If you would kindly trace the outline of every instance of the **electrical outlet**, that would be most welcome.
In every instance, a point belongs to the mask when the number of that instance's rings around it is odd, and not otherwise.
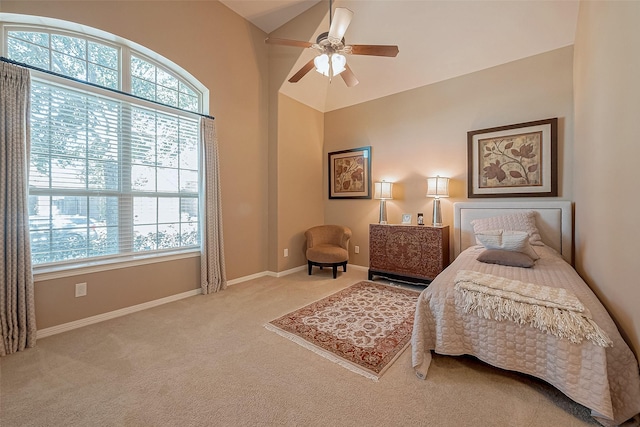
[[[354,252],[357,254],[361,253],[360,252],[360,248],[359,246],[355,246],[354,248]]]
[[[83,283],[79,283],[75,285],[75,297],[87,296],[87,283],[85,282]]]
[[[284,257],[288,257],[289,253],[288,249],[285,248],[284,251]]]

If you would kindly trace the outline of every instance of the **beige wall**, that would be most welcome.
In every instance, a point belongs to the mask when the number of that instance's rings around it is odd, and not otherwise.
[[[466,200],[467,164],[467,131],[554,117],[559,117],[559,196],[563,199],[572,200],[573,106],[572,81],[573,47],[567,47],[467,75],[328,113],[325,116],[325,153],[333,151],[364,146],[372,146],[372,177],[374,181],[386,180],[394,182],[394,200],[387,202],[389,223],[400,223],[402,213],[412,213],[414,225],[417,212],[423,212],[428,224],[432,211],[432,200],[426,198],[426,177],[438,175],[451,177],[450,199],[442,199],[443,221],[453,229],[453,202]],[[328,200],[325,189],[325,222],[346,225],[352,229],[350,263],[364,266],[368,266],[368,224],[378,222],[379,204],[378,200]],[[355,245],[360,246],[360,255],[352,252]]]
[[[640,153],[638,138],[640,131],[640,14],[640,2],[581,2],[575,46],[575,118],[574,179],[576,267],[616,320],[637,355],[640,355],[640,281],[635,267],[638,252],[636,239],[640,237],[640,202],[636,175]]]
[[[302,250],[305,243],[303,232],[309,227],[323,223],[322,184],[322,170],[323,114],[280,93],[281,85],[289,85],[287,79],[297,70],[295,64],[303,49],[271,45],[269,51],[269,207],[268,267],[270,271],[280,272],[306,264],[306,259]],[[311,38],[317,26],[328,15],[328,8],[324,1],[304,12],[300,19],[296,19],[284,25],[268,36],[299,40],[307,40]],[[283,252],[285,248],[289,249],[289,257],[285,258]]]
[[[142,45],[173,61],[189,72],[210,90],[210,114],[215,116],[220,148],[226,268],[229,280],[267,270],[268,153],[267,148],[268,106],[268,50],[264,43],[265,33],[250,24],[219,2],[185,1],[53,1],[1,1],[1,11],[57,18],[82,24],[112,33]],[[194,260],[188,259],[162,265],[158,264],[40,282],[36,283],[36,312],[39,329],[198,288],[199,280]],[[81,298],[74,298],[73,285],[82,281],[88,282],[88,296]]]
[[[305,230],[316,225],[324,224],[323,197],[323,136],[324,114],[281,94],[279,98],[278,111],[278,219],[278,264],[277,271],[283,271],[306,264],[305,251],[306,247]],[[289,256],[284,258],[284,248],[288,249]]]

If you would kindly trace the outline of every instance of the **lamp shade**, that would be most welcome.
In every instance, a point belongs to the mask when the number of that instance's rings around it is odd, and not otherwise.
[[[381,181],[383,182],[374,182],[374,198],[381,200],[389,200],[393,199],[392,193],[393,183],[389,182]]]
[[[329,57],[327,54],[323,54],[318,56],[314,59],[314,64],[316,68],[316,71],[326,76],[329,76]]]
[[[335,53],[331,56],[332,68],[333,75],[336,76],[343,72],[345,70],[346,62],[346,57],[343,55]]]
[[[437,197],[435,198],[444,197],[449,197],[449,178],[437,176],[428,178],[427,179],[427,185],[428,187],[426,197]]]

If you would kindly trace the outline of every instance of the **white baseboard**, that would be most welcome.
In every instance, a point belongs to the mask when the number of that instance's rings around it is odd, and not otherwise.
[[[189,297],[201,294],[201,289],[195,289],[193,290],[132,306],[70,322],[42,329],[37,331],[37,338],[42,338],[61,333],[100,322],[112,319],[168,303],[180,300]],[[279,272],[266,271],[234,279],[227,281],[227,286],[231,286],[240,283],[266,276],[280,278],[306,269],[307,265],[302,265],[291,269]],[[350,264],[347,267],[352,269],[367,271],[368,267]]]
[[[197,295],[202,293],[201,289],[197,289],[189,291],[163,298],[128,307],[78,320],[43,329],[37,331],[37,339],[69,331],[75,329],[126,315],[161,305]]]
[[[227,281],[227,286],[231,286],[236,284],[255,279],[271,275],[269,271],[264,271],[262,272],[253,274],[230,280]]]
[[[251,280],[267,276],[272,277],[282,277],[303,270],[307,267],[303,265],[303,266],[296,267],[291,269],[280,272],[266,271],[230,280],[227,281],[227,286],[231,286],[237,284]]]
[[[299,271],[303,271],[307,268],[306,264],[301,266],[297,267],[287,270],[279,272],[269,272],[269,275],[273,277],[281,277],[289,275],[295,273]]]

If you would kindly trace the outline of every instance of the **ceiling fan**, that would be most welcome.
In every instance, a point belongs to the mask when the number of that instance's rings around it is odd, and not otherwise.
[[[318,72],[330,78],[339,74],[349,88],[359,83],[355,75],[347,64],[345,54],[391,57],[397,56],[399,50],[397,45],[346,45],[344,35],[353,17],[353,12],[346,8],[336,8],[333,18],[331,14],[332,6],[330,0],[329,9],[330,27],[328,32],[324,32],[318,36],[315,43],[277,38],[266,38],[265,43],[270,44],[316,49],[320,54],[312,59],[291,77],[287,80],[292,83],[297,82],[315,67]]]

